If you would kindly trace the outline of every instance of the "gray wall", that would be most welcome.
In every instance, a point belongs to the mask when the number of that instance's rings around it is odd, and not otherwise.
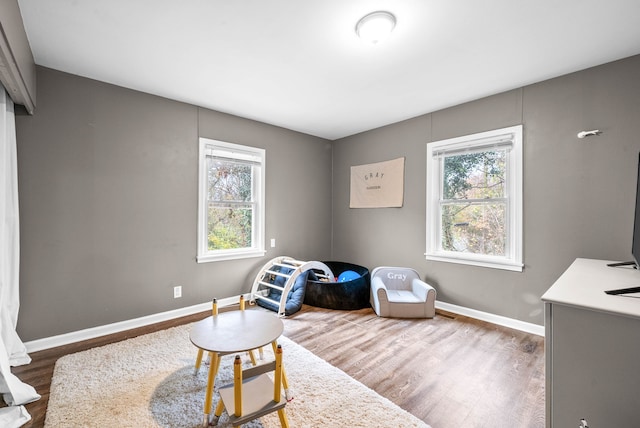
[[[333,226],[334,230],[333,258],[373,267],[381,265],[401,265],[413,267],[438,289],[438,300],[537,324],[543,324],[543,307],[539,298],[576,257],[618,260],[630,260],[638,155],[640,148],[640,55],[630,58],[482,99],[346,138],[334,142]],[[425,244],[426,143],[452,137],[520,124],[524,125],[524,270],[520,273],[424,260]],[[404,207],[388,209],[349,209],[349,166],[406,156]],[[601,136],[584,139],[575,138],[580,130],[600,129],[604,132]]]
[[[283,253],[305,259],[351,261],[365,266],[396,265],[413,266],[438,289],[438,300],[542,325],[543,321],[541,295],[576,257],[622,260],[630,259],[638,154],[640,147],[640,55],[617,62],[514,90],[332,142],[287,130],[43,68],[38,68],[38,108],[35,115],[17,117],[22,246],[21,305],[18,333],[27,341],[161,312],[247,292],[255,273],[269,259]],[[426,142],[517,124],[524,124],[524,272],[518,273],[425,260]],[[267,149],[267,239],[276,238],[278,246],[261,259],[196,264],[197,136],[257,146]],[[404,207],[391,209],[349,209],[349,166],[406,156]],[[578,130],[602,129],[603,135],[582,140],[575,138]],[[173,300],[171,287],[182,284],[184,297]]]
[[[44,68],[37,67],[38,107],[34,116],[17,116],[19,187],[21,218],[21,306],[17,332],[27,341],[171,310],[249,291],[257,270],[270,258],[285,254],[305,259],[327,259],[330,254],[331,215],[331,144],[326,140]],[[199,136],[265,148],[267,153],[266,176],[266,239],[275,238],[277,245],[262,258],[200,264],[195,262],[197,205],[197,152]],[[183,285],[183,298],[173,299],[173,285]]]

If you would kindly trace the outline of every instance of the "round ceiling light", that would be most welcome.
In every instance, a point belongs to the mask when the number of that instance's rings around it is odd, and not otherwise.
[[[383,11],[376,11],[365,16],[359,20],[356,26],[356,32],[360,38],[366,42],[373,44],[377,44],[388,38],[395,26],[396,22],[395,16],[389,12]]]

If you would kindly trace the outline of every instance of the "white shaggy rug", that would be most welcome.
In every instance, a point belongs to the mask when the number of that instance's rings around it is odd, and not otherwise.
[[[201,426],[208,366],[203,365],[198,375],[193,374],[196,349],[189,340],[190,324],[154,333],[63,357],[57,361],[52,381],[45,425],[50,428],[81,427],[138,427],[194,428]],[[293,398],[285,408],[291,428],[306,427],[428,427],[428,425],[297,344],[281,336],[279,342],[283,348],[284,362]],[[225,356],[215,386],[232,383],[232,356]],[[246,424],[246,428],[281,427],[277,415],[273,413],[253,422]],[[220,418],[218,427],[228,428],[226,411]],[[265,359],[273,356],[270,347],[265,347]]]

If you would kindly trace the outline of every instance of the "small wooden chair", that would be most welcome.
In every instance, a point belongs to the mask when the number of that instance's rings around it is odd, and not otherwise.
[[[278,345],[275,354],[275,361],[244,369],[243,370],[240,356],[236,356],[234,362],[234,383],[219,388],[220,398],[215,411],[215,425],[225,408],[232,426],[236,427],[277,410],[282,428],[290,428],[284,409],[287,401],[282,392],[283,383],[282,346]],[[269,377],[268,372],[274,372],[273,380]]]

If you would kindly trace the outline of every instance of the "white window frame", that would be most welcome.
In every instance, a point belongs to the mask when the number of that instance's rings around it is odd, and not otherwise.
[[[265,166],[266,154],[264,149],[257,148],[204,138],[199,138],[198,198],[197,263],[258,257],[262,257],[266,252],[264,245],[265,241]],[[207,209],[207,155],[213,155],[226,157],[232,160],[251,161],[258,164],[258,172],[254,174],[252,182],[253,188],[253,201],[256,207],[253,218],[252,233],[252,248],[216,250],[212,251],[208,250]]]
[[[523,125],[518,125],[490,131],[427,143],[426,224],[426,259],[438,261],[501,269],[521,272],[523,268],[523,178]],[[442,246],[441,213],[441,203],[444,157],[438,154],[471,152],[506,145],[510,146],[507,156],[506,181],[505,196],[507,200],[506,251],[505,257],[443,250]]]

